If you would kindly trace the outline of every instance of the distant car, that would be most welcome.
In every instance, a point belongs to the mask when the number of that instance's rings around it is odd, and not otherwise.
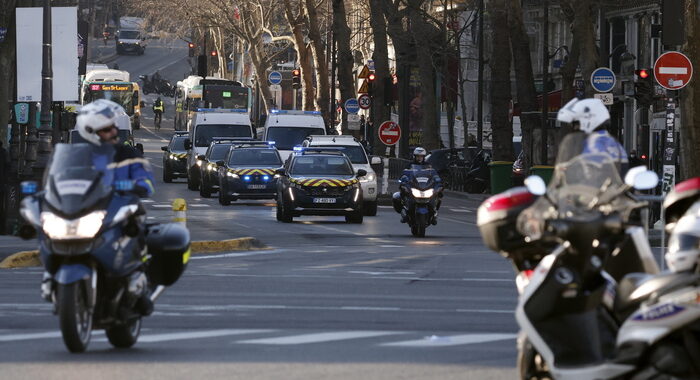
[[[164,151],[162,162],[163,164],[163,181],[166,183],[171,183],[174,178],[187,178],[187,167],[186,169],[187,153],[184,143],[188,136],[187,132],[175,132],[168,145],[160,148]]]
[[[206,198],[211,197],[211,194],[217,192],[219,187],[218,174],[218,167],[217,162],[224,159],[228,152],[230,147],[234,144],[235,140],[214,137],[211,142],[209,147],[206,151],[205,154],[197,156],[199,170],[198,177],[200,180],[199,187],[200,195]]]
[[[282,166],[280,155],[272,142],[251,141],[233,142],[224,160],[218,161],[219,204],[228,205],[233,201],[240,199],[275,199],[277,191],[277,177],[276,170]]]
[[[303,215],[339,215],[344,216],[347,223],[363,223],[363,199],[360,178],[368,174],[363,168],[354,172],[350,159],[338,149],[328,148],[299,148],[299,150],[291,155],[283,168],[278,171],[279,177],[277,187],[277,206],[276,217],[278,221],[287,223],[292,222],[293,218]]]

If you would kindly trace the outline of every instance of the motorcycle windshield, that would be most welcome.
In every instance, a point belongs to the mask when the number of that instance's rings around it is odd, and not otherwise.
[[[96,147],[89,144],[57,144],[44,179],[45,199],[54,209],[67,217],[74,217],[93,207],[100,201],[111,194],[113,178],[112,172],[106,166],[113,161],[114,151],[112,146]]]
[[[434,187],[434,178],[438,173],[433,169],[425,166],[419,165],[412,165],[410,169],[404,170],[403,175],[408,178],[408,183],[413,187],[422,190],[428,189]]]

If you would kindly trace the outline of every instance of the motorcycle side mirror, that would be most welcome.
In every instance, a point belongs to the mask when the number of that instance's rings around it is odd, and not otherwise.
[[[364,169],[359,169],[357,172],[357,177],[363,177],[367,175],[367,171]]]
[[[144,80],[145,80],[146,76],[144,75],[139,75],[138,78]]]
[[[168,146],[162,146],[161,149],[163,151],[168,151]]]
[[[190,139],[186,139],[184,142],[184,146],[186,150],[190,150],[192,148],[192,144]]]
[[[372,156],[370,160],[371,165],[377,165],[381,164],[381,158],[377,156]]]
[[[524,180],[524,184],[530,193],[540,196],[544,195],[546,192],[546,185],[543,179],[539,176],[535,175],[531,175]]]
[[[223,166],[225,165],[225,161],[221,160],[220,160],[216,162],[216,165],[219,166]]]
[[[38,183],[35,181],[22,181],[20,185],[20,190],[22,195],[32,195],[36,193],[38,189]]]
[[[644,170],[635,175],[632,181],[632,187],[638,190],[648,190],[652,189],[656,187],[659,181],[658,175],[654,171]],[[627,174],[625,177],[625,181],[627,184]]]

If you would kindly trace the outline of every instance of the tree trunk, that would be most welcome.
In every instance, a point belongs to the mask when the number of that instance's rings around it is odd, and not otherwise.
[[[306,45],[303,30],[305,26],[304,15],[301,0],[296,0],[300,2],[293,5],[298,5],[296,15],[290,0],[284,0],[285,10],[285,15],[292,30],[294,45],[297,52],[297,62],[299,66],[301,78],[303,85],[302,110],[311,110],[314,103],[313,71],[311,63],[310,48]]]
[[[315,0],[305,0],[306,10],[309,20],[309,38],[312,43],[312,50],[315,66],[318,90],[316,96],[316,108],[321,111],[324,119],[329,125],[331,124],[330,109],[330,92],[329,71],[326,58],[324,42],[321,35],[318,19],[318,15]]]
[[[493,143],[493,158],[497,161],[513,161],[512,126],[508,119],[508,109],[511,98],[511,85],[510,81],[511,61],[511,51],[506,47],[510,46],[508,24],[508,9],[506,5],[506,0],[488,0],[487,9],[490,19],[492,46],[489,64],[491,71],[491,123]]]
[[[576,19],[575,23],[579,23],[579,25],[574,27],[581,31],[578,37],[580,39],[580,63],[582,78],[590,78],[592,73],[599,65],[599,52],[596,43],[596,36],[593,23],[593,12],[591,0],[577,0],[575,4],[575,11]],[[585,94],[586,98],[592,97],[594,92],[592,86],[586,86]]]
[[[337,65],[340,96],[339,103],[342,104],[348,99],[356,97],[356,92],[354,78],[353,74],[354,62],[352,51],[350,44],[351,36],[351,31],[348,25],[346,12],[343,0],[333,0],[333,27],[334,39],[337,44]],[[353,134],[353,131],[348,130],[347,125],[347,112],[342,112],[342,134]]]
[[[538,115],[527,113],[537,111],[536,94],[528,36],[525,28],[520,0],[508,0],[508,19],[510,43],[513,52],[513,56],[517,93],[517,101],[521,114],[520,118],[522,135],[522,141],[521,145],[524,152],[524,167],[529,167],[534,160],[530,155],[530,146],[533,152],[541,152],[542,141],[533,138],[533,132],[539,125],[539,119]]]
[[[681,174],[683,178],[690,178],[700,176],[700,109],[697,105],[696,99],[700,100],[700,83],[697,79],[691,82],[681,92],[681,126],[680,130],[681,136],[681,149],[679,153],[681,170]],[[685,29],[686,27],[686,43],[683,50],[689,58],[691,62],[699,62],[700,56],[700,11],[699,6],[695,0],[686,0]]]
[[[390,120],[390,107],[385,105],[387,99],[391,99],[393,95],[393,85],[388,89],[391,93],[386,93],[384,83],[387,78],[391,78],[389,68],[387,30],[387,26],[382,9],[382,0],[369,0],[370,8],[370,22],[372,29],[374,44],[374,49],[373,58],[375,65],[375,72],[378,82],[374,89],[374,95],[371,112],[374,130],[369,132],[372,134],[368,136],[368,140],[375,149],[374,152],[378,152],[377,148],[384,146],[379,139],[378,134],[376,130],[381,123]]]
[[[270,90],[269,83],[267,79],[267,72],[270,68],[269,61],[265,58],[261,52],[263,51],[262,45],[262,41],[251,41],[250,45],[251,47],[249,53],[251,60],[257,74],[256,79],[261,93],[263,109],[260,110],[261,113],[266,113],[267,110],[271,109],[271,105],[273,104],[272,94]],[[259,115],[255,115],[257,118]]]

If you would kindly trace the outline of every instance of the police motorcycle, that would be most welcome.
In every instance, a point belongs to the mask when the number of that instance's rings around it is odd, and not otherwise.
[[[426,228],[430,225],[437,225],[437,216],[443,194],[443,184],[436,170],[422,165],[411,165],[410,169],[405,169],[400,180],[400,198],[394,198],[394,209],[402,215],[402,221],[405,221],[410,227],[413,236],[420,237],[424,237]]]
[[[477,219],[485,244],[512,260],[517,273],[516,284],[520,295],[515,317],[522,330],[518,342],[518,368],[522,379],[605,379],[698,378],[700,358],[698,347],[700,309],[697,296],[700,286],[698,275],[654,274],[653,258],[640,250],[639,255],[648,273],[629,273],[618,282],[605,271],[608,262],[615,259],[629,230],[636,228],[631,220],[634,210],[646,206],[627,191],[633,188],[643,190],[655,187],[659,177],[642,167],[631,169],[622,182],[613,163],[606,155],[590,154],[579,156],[556,167],[552,185],[547,189],[539,176],[526,179],[529,192],[521,188],[489,198],[479,209]],[[533,194],[542,196],[535,204]]]
[[[44,177],[44,191],[36,192],[37,182],[22,182],[22,192],[26,195],[21,204],[20,213],[28,223],[20,231],[21,237],[30,238],[38,235],[40,257],[46,271],[51,274],[42,285],[43,296],[53,303],[65,346],[72,352],[84,352],[88,347],[93,329],[104,329],[109,342],[115,347],[126,348],[135,344],[140,334],[142,317],[152,313],[153,303],[166,287],[174,284],[186,268],[190,252],[190,231],[178,224],[144,224],[145,211],[136,195],[132,181],[113,181],[111,170],[97,170],[93,164],[93,149],[106,149],[98,152],[109,154],[108,148],[95,148],[88,144],[57,144],[48,169]]]

